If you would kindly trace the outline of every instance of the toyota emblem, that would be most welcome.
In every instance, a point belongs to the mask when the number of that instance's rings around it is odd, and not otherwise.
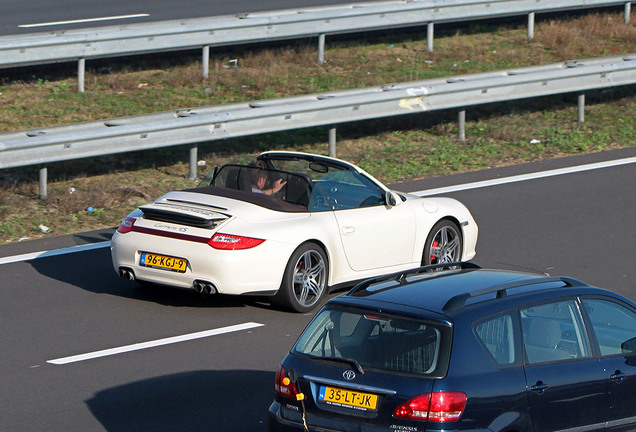
[[[354,379],[356,375],[354,371],[352,370],[345,370],[347,371],[343,372],[343,378],[349,381]]]

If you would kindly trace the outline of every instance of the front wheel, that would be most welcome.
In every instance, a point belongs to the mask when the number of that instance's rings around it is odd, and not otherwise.
[[[422,261],[423,266],[435,264],[441,264],[461,261],[463,247],[463,243],[460,229],[456,224],[448,220],[442,220],[435,225],[429,234],[425,246]]]
[[[272,305],[295,312],[308,312],[314,309],[324,297],[327,291],[328,263],[325,252],[317,245],[310,242],[299,247],[292,255],[287,265],[281,285],[278,291],[271,299]]]

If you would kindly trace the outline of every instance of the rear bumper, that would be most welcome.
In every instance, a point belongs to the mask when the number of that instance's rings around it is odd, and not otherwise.
[[[130,232],[125,234],[115,233],[111,241],[111,254],[114,270],[118,271],[122,267],[132,270],[136,279],[149,282],[187,289],[193,289],[193,281],[198,280],[213,284],[219,293],[236,295],[247,294],[272,295],[279,289],[287,262],[294,249],[294,245],[268,240],[253,248],[241,250],[217,250],[206,244]],[[141,252],[145,252],[187,259],[188,265],[184,273],[143,266],[139,264]]]
[[[288,420],[281,417],[280,412],[280,402],[275,401],[269,406],[268,427],[268,432],[305,432],[306,430],[302,423]],[[311,432],[340,432],[340,431],[323,427],[317,428],[313,428],[310,424],[307,429]]]
[[[293,422],[283,419],[280,415],[280,403],[275,401],[269,407],[268,419],[268,423],[267,428],[268,432],[293,432],[304,431],[303,425],[299,423]]]
[[[279,402],[275,401],[269,406],[268,425],[268,432],[306,432],[302,423],[292,421],[282,418],[280,414],[281,406]],[[450,429],[432,429],[425,427],[425,422],[422,427],[416,430],[423,432],[494,432],[490,429],[468,429],[464,430]],[[383,431],[387,430],[392,431],[412,430],[413,429],[389,428],[367,424],[360,424],[360,431],[371,431],[376,432],[381,430]],[[313,428],[310,423],[307,429],[311,432],[339,432],[338,430],[328,429],[323,427],[317,428]]]

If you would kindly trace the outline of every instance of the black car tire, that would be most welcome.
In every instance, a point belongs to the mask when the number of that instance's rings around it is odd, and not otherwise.
[[[325,253],[322,248],[313,243],[305,243],[295,250],[288,261],[282,281],[281,286],[276,294],[269,299],[274,307],[300,313],[308,312],[316,308],[324,297],[328,290],[328,261]]]
[[[462,260],[463,240],[461,231],[457,224],[449,220],[441,220],[433,227],[428,236],[425,244],[422,262],[423,266],[434,264],[457,262]]]

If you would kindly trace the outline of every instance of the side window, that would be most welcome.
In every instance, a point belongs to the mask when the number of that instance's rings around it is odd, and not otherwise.
[[[589,343],[583,326],[581,316],[577,304],[574,300],[570,300],[535,306],[521,310],[521,318],[525,351],[528,364],[532,364],[590,357]]]
[[[510,312],[485,318],[475,324],[475,334],[479,340],[495,361],[499,366],[508,366],[520,363],[514,338],[514,334],[513,317]]]
[[[591,299],[584,299],[582,302],[591,321],[599,346],[602,355],[636,354],[636,314],[631,310],[619,304],[610,301]]]

